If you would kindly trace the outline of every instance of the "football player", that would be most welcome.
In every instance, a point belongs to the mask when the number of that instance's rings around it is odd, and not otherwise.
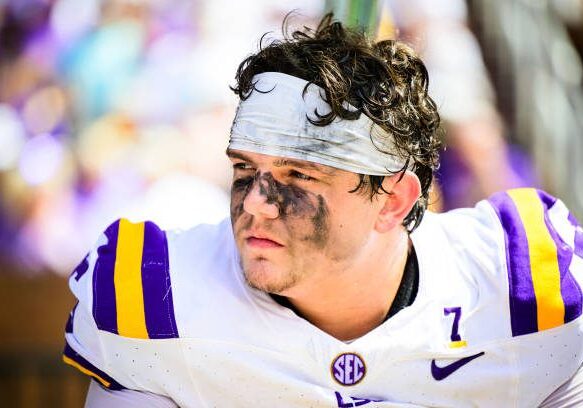
[[[583,319],[583,230],[561,201],[533,188],[501,192],[471,208],[440,214],[425,212],[439,148],[439,115],[428,93],[427,69],[411,49],[395,40],[376,43],[326,16],[317,28],[294,32],[288,39],[267,44],[239,65],[234,90],[240,99],[227,152],[233,164],[230,218],[217,225],[201,225],[184,232],[163,231],[151,222],[131,223],[122,219],[111,225],[69,280],[78,301],[67,324],[64,360],[93,378],[86,403],[90,407],[138,406],[165,407],[430,407],[575,406],[582,403]]]

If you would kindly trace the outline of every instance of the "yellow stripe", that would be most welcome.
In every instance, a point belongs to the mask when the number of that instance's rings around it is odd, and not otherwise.
[[[145,320],[141,267],[144,236],[144,223],[131,223],[123,218],[119,224],[119,228],[114,276],[114,280],[116,299],[118,334],[122,336],[147,339],[148,335]]]
[[[76,368],[83,373],[92,377],[99,381],[102,385],[108,388],[110,387],[111,383],[103,379],[103,378],[82,366],[78,363],[75,361],[64,355],[62,356],[63,360],[65,363],[70,365]]]
[[[556,245],[547,228],[544,219],[544,209],[536,190],[527,188],[508,191],[517,208],[525,229],[528,242],[531,272],[537,306],[538,331],[558,326],[564,323],[565,308],[560,289],[560,275]]]
[[[452,348],[463,348],[467,346],[467,342],[465,340],[461,340],[459,341],[453,341],[449,343],[449,347]]]

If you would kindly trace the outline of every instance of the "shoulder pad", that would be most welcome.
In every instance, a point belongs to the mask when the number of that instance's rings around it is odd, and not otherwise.
[[[166,233],[151,222],[132,223],[124,218],[109,226],[105,232],[106,242],[97,249],[97,258],[93,274],[93,298],[92,313],[98,328],[121,336],[145,339],[179,337],[175,320],[169,269],[168,247]]]
[[[568,211],[562,202],[542,191],[531,188],[524,188],[498,193],[487,199],[496,212],[504,233],[507,271],[508,275],[511,322],[513,337],[553,328],[569,322],[582,315],[583,293],[575,276],[581,275],[580,262],[572,262],[575,257],[581,257],[583,250],[583,232],[573,216]]]

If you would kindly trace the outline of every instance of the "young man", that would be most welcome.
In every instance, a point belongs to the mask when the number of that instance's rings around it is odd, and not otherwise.
[[[65,360],[93,378],[87,406],[138,406],[342,407],[483,406],[559,406],[581,402],[583,348],[582,317],[583,231],[561,202],[538,190],[524,189],[500,193],[472,208],[444,214],[424,214],[437,157],[439,116],[427,92],[427,73],[422,63],[406,45],[391,41],[374,44],[358,33],[347,30],[327,16],[315,31],[294,32],[290,39],[268,45],[240,65],[234,90],[241,100],[233,125],[227,153],[234,166],[230,219],[216,226],[203,225],[186,232],[163,232],[150,222],[133,224],[123,219],[111,225],[69,281],[79,301],[67,325]]]

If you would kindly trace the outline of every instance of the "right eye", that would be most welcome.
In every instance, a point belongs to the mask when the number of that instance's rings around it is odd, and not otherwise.
[[[253,166],[251,164],[244,162],[233,163],[233,168],[237,170],[253,170]]]

